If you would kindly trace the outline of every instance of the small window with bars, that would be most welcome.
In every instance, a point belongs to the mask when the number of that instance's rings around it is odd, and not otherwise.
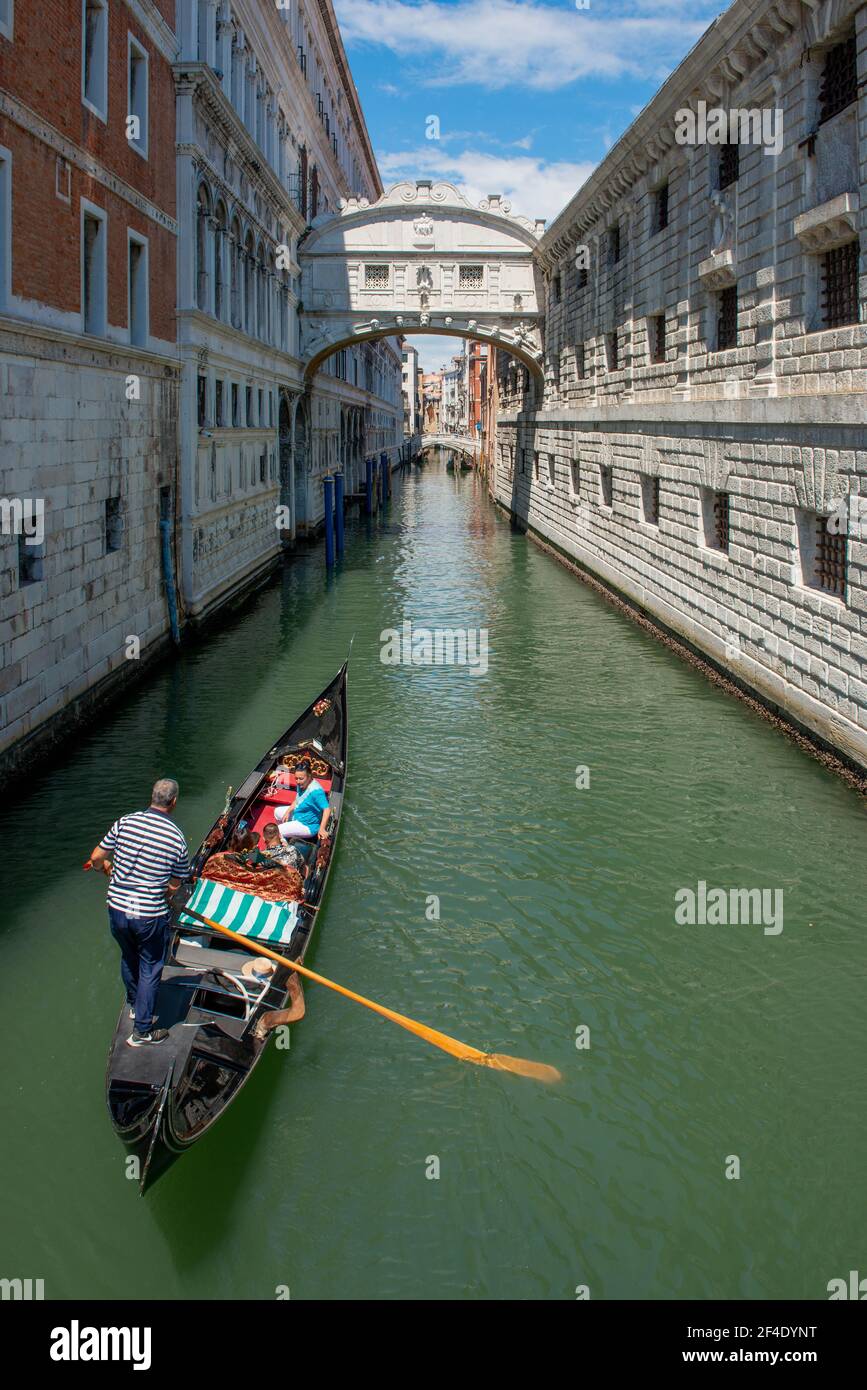
[[[572,460],[570,464],[570,483],[571,495],[574,500],[580,500],[580,462],[577,460]]]
[[[617,371],[620,367],[620,354],[619,337],[617,332],[612,332],[605,335],[606,359],[608,371]]]
[[[845,601],[846,595],[848,548],[848,538],[844,531],[836,535],[829,528],[827,516],[817,516],[815,520],[815,546],[813,562],[813,582],[814,586]]]
[[[197,414],[198,426],[201,428],[205,426],[207,422],[207,377],[199,375],[197,381]]]
[[[738,331],[738,308],[737,285],[726,287],[719,292],[717,302],[717,322],[716,347],[719,352],[737,347]]]
[[[123,520],[120,497],[109,497],[105,501],[104,536],[106,554],[112,553],[121,549],[123,540]]]
[[[586,350],[584,342],[576,345],[575,356],[575,363],[576,379],[583,380],[586,375]]]
[[[222,379],[217,379],[215,385],[215,422],[218,427],[224,426],[224,385]]]
[[[551,299],[553,304],[559,304],[561,299],[561,276],[559,272],[551,278]]]
[[[641,480],[642,506],[643,518],[646,523],[655,526],[659,525],[660,482],[657,476],[643,476]]]
[[[849,36],[826,52],[819,94],[819,123],[825,123],[856,100],[858,86],[856,38],[854,30]]]
[[[619,224],[616,224],[608,229],[608,262],[609,266],[613,266],[619,263],[621,256],[621,236]]]
[[[708,548],[727,553],[729,549],[729,496],[727,492],[704,488],[702,492],[702,507],[705,542]]]
[[[717,183],[718,189],[722,190],[737,182],[739,175],[739,144],[735,142],[727,142],[720,147],[718,166],[718,179]]]
[[[601,503],[604,507],[613,508],[613,471],[610,465],[600,465],[600,487]]]
[[[651,316],[649,323],[649,338],[650,362],[656,364],[666,362],[666,319],[664,314]]]
[[[38,544],[34,543],[31,537],[22,529],[18,535],[18,585],[22,587],[42,580],[44,576],[43,563],[45,555],[45,549],[44,542]]]
[[[854,240],[825,253],[822,259],[821,281],[823,324],[827,329],[859,322],[860,317],[859,294],[859,240]]]
[[[388,265],[374,264],[365,264],[364,289],[388,289],[390,282],[390,269]]]
[[[653,202],[652,231],[656,233],[666,228],[669,222],[669,185],[666,183],[654,191]]]
[[[547,482],[552,488],[556,486],[556,467],[554,454],[547,454]]]
[[[484,267],[480,265],[459,265],[459,290],[481,290],[484,285]]]
[[[578,289],[582,289],[586,287],[588,283],[588,267],[585,265],[581,265],[577,267],[576,276],[577,276],[576,285]]]
[[[539,480],[540,474],[540,456],[538,451],[534,451],[533,456],[533,475],[535,480]]]

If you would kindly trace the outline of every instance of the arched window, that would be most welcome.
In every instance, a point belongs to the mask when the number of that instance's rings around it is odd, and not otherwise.
[[[196,232],[196,302],[199,309],[206,311],[209,307],[208,243],[210,234],[211,199],[207,188],[202,182],[198,190],[196,215],[197,219]]]
[[[214,301],[214,313],[219,320],[227,318],[226,287],[227,223],[227,212],[224,204],[221,202],[217,205],[215,221],[213,255],[215,296]]]
[[[256,249],[256,263],[257,327],[258,338],[265,339],[267,335],[266,294],[266,269],[264,263],[264,250],[261,240]]]
[[[252,233],[248,232],[245,244],[244,283],[244,328],[247,333],[252,335],[255,331],[255,264],[254,249]]]
[[[232,221],[230,233],[229,247],[230,269],[230,320],[233,327],[240,329],[242,325],[241,309],[242,245],[240,224],[236,215]]]

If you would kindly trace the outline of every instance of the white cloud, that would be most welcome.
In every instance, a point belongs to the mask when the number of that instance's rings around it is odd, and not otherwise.
[[[427,86],[470,84],[490,90],[513,85],[553,91],[587,76],[616,79],[628,76],[659,81],[700,35],[719,7],[710,0],[636,0],[578,12],[566,2],[556,5],[531,0],[435,0],[336,0],[335,6],[345,42],[384,47],[403,59],[423,60],[424,65],[413,80]]]
[[[426,174],[455,184],[474,206],[490,193],[499,193],[512,204],[513,212],[534,219],[540,217],[551,219],[567,204],[595,167],[592,162],[546,162],[542,159],[527,155],[507,157],[471,149],[453,153],[432,144],[408,151],[378,152],[377,159],[385,183]]]

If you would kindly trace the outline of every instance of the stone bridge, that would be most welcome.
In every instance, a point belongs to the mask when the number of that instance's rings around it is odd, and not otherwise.
[[[532,255],[545,225],[511,214],[510,204],[491,194],[476,208],[451,184],[421,180],[396,184],[372,205],[364,198],[344,200],[338,212],[317,217],[298,247],[301,272],[301,353],[308,381],[326,357],[355,341],[404,334],[431,333],[486,341],[520,359],[537,379],[542,377],[542,297],[540,273]]]
[[[444,433],[426,433],[421,435],[420,449],[435,448],[441,448],[465,454],[475,459],[479,457],[481,445],[479,441],[466,436]]]

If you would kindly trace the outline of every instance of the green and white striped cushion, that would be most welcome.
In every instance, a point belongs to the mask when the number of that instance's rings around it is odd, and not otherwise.
[[[199,881],[187,905],[191,909],[238,933],[267,943],[286,944],[290,940],[297,918],[298,903],[269,902],[251,894],[246,894],[203,878]],[[202,926],[182,912],[179,921],[181,925]]]

